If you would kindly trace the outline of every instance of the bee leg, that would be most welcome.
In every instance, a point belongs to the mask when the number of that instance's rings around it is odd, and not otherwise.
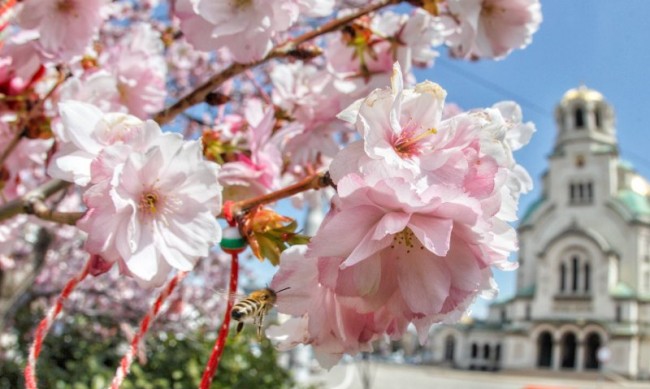
[[[240,323],[239,321],[236,329],[236,333],[235,336],[240,335],[238,334],[242,331],[244,324],[244,322],[240,321]]]
[[[262,322],[263,317],[262,315],[258,315],[255,319],[255,323],[257,327],[257,331],[258,341],[261,341],[262,339]]]
[[[258,323],[257,331],[258,341],[262,341],[262,327],[261,322],[259,325]]]

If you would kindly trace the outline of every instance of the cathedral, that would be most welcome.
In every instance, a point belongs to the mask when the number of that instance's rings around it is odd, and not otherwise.
[[[538,369],[584,371],[604,369],[631,378],[650,380],[650,183],[619,157],[613,109],[599,92],[582,86],[566,92],[556,109],[557,136],[548,167],[541,180],[542,194],[526,211],[518,227],[520,245],[516,292],[510,299],[490,305],[487,319],[450,326],[437,327],[430,338],[435,362],[465,369]]]

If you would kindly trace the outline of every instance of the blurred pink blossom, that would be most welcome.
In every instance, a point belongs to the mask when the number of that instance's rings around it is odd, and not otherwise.
[[[83,54],[84,50],[89,44],[102,22],[101,9],[107,0],[25,0],[17,17],[22,28],[38,30],[40,35],[39,42],[40,47],[48,54],[64,60],[76,55]]]
[[[274,1],[254,0],[234,2],[226,0],[176,0],[175,5],[175,13],[181,20],[181,27],[188,39],[196,48],[208,51],[226,47],[236,62],[245,63],[261,59],[272,47],[272,39],[277,32],[286,31],[296,22],[301,13],[311,16],[326,16],[331,12],[334,4],[333,0],[318,1],[312,0],[278,0]]]
[[[122,111],[144,119],[150,114],[162,109],[166,97],[165,78],[167,74],[167,68],[163,55],[164,50],[159,34],[148,25],[140,24],[133,27],[132,33],[111,46],[100,58],[101,68],[69,79],[61,89],[61,100],[76,100],[90,103],[97,106],[106,112],[115,112]]]
[[[541,6],[539,0],[447,0],[448,9],[452,16],[459,21],[446,40],[453,56],[468,59],[491,58],[503,58],[514,49],[522,49],[532,41],[532,36],[537,30],[542,21]],[[445,24],[452,26],[457,23],[448,19]]]
[[[283,162],[277,137],[272,134],[276,122],[274,117],[275,111],[270,107],[264,108],[260,100],[253,99],[248,102],[245,114],[246,119],[249,125],[249,131],[245,133],[247,143],[250,150],[250,157],[241,153],[237,155],[237,160],[225,163],[222,168],[219,175],[219,182],[224,186],[227,199],[233,200],[245,198],[263,194],[278,187]],[[231,119],[227,124],[238,126],[237,122]]]
[[[4,43],[0,49],[0,93],[7,95],[16,95],[22,92],[39,80],[44,73],[43,59],[41,54],[36,45],[37,33],[33,31],[26,31],[12,36]]]

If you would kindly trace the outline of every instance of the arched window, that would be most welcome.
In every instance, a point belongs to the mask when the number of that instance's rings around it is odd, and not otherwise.
[[[593,182],[589,181],[578,181],[574,182],[569,182],[569,203],[573,205],[588,205],[593,203],[594,197],[594,189]]]
[[[575,112],[575,127],[576,129],[580,129],[584,128],[585,123],[584,116],[584,109],[581,107],[576,107]]]
[[[455,343],[455,339],[453,335],[448,335],[445,340],[445,361],[453,362],[454,360]]]
[[[572,268],[572,289],[573,293],[578,291],[579,269],[579,259],[577,256],[573,256],[571,260]]]
[[[595,122],[596,126],[598,129],[602,128],[602,117],[601,108],[599,107],[598,106],[595,110]]]
[[[477,358],[478,356],[478,345],[475,343],[474,342],[471,346],[471,357],[473,358]]]
[[[601,341],[600,337],[597,333],[593,332],[586,336],[585,345],[585,369],[599,369],[600,367],[599,361],[597,357],[597,353],[601,345]]]
[[[587,294],[593,289],[592,280],[592,267],[590,261],[585,257],[584,253],[574,253],[576,252],[564,256],[559,265],[559,272],[558,276],[559,280],[559,290],[560,294]]]
[[[576,366],[576,358],[577,338],[574,333],[568,332],[562,337],[561,344],[561,368],[567,368],[574,369]]]
[[[590,265],[587,261],[584,265],[584,291],[589,293],[590,289],[590,276],[591,270]]]
[[[483,347],[483,358],[487,360],[490,358],[490,354],[491,348],[489,344],[485,344]]]
[[[553,346],[553,339],[551,333],[547,331],[543,331],[539,336],[537,342],[538,349],[538,353],[537,366],[550,368],[552,366]]]

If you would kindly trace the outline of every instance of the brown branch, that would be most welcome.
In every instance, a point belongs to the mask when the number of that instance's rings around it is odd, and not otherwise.
[[[400,3],[402,0],[382,0],[374,4],[371,4],[351,14],[338,19],[333,20],[317,28],[288,41],[281,43],[274,48],[263,58],[257,61],[245,64],[234,63],[212,77],[207,81],[169,107],[156,114],[153,119],[161,125],[168,123],[179,114],[194,105],[203,102],[208,94],[228,80],[238,75],[247,70],[258,66],[265,63],[274,58],[291,56],[294,51],[302,44],[317,37],[336,30],[346,25],[357,18],[378,10],[389,5]]]
[[[0,221],[8,219],[22,213],[28,213],[28,208],[32,202],[36,199],[43,201],[54,194],[68,187],[70,183],[60,180],[51,180],[37,188],[20,197],[6,203],[0,206]]]
[[[236,217],[258,206],[271,203],[311,189],[318,190],[330,186],[334,187],[334,184],[331,179],[328,172],[324,173],[319,173],[311,175],[300,181],[292,185],[277,191],[261,196],[250,199],[239,201],[232,204],[230,211],[232,215]]]
[[[84,215],[84,212],[59,212],[52,209],[46,205],[42,199],[34,197],[27,201],[25,208],[27,214],[32,214],[44,220],[55,222],[62,224],[75,225],[78,220]]]
[[[0,167],[2,166],[10,154],[18,144],[21,139],[23,134],[24,134],[24,131],[16,131],[6,148],[5,148],[0,156]]]

